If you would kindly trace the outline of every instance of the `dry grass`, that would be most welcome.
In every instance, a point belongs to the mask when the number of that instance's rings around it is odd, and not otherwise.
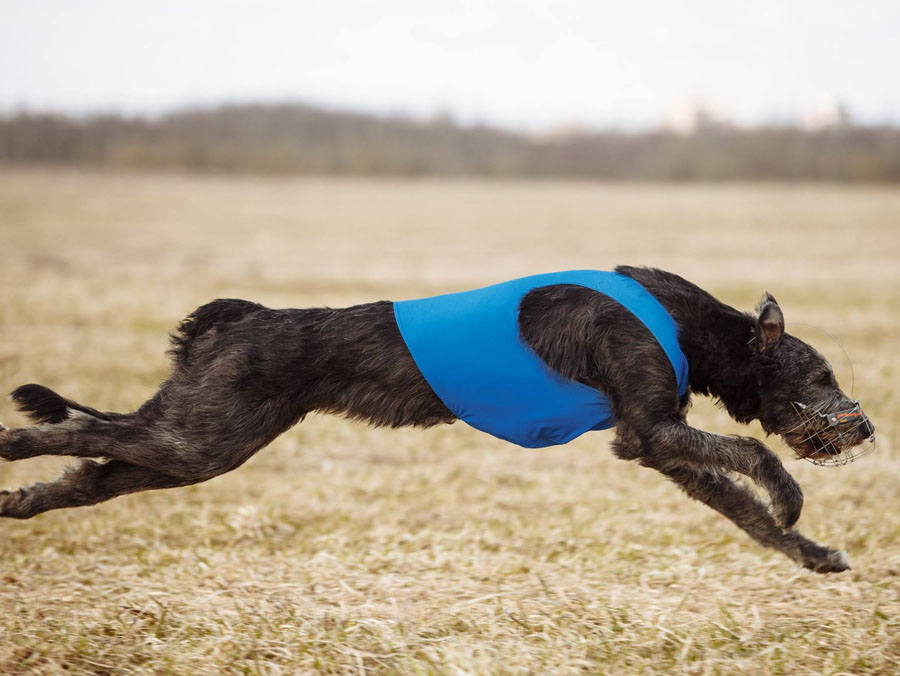
[[[314,418],[292,430],[238,471],[196,487],[124,497],[95,508],[53,512],[26,522],[0,522],[0,673],[377,673],[432,674],[619,673],[895,674],[900,670],[900,597],[896,361],[900,303],[900,192],[887,189],[759,186],[677,187],[620,185],[194,178],[48,172],[0,173],[0,382],[4,388],[35,380],[97,407],[123,410],[139,405],[165,373],[166,331],[195,306],[216,296],[244,296],[275,306],[333,305],[451,290],[538,271],[629,262],[661,265],[697,281],[730,303],[750,308],[765,287],[778,296],[790,320],[811,322],[838,334],[855,360],[856,390],[879,430],[878,453],[842,470],[789,462],[806,490],[807,505],[799,527],[815,538],[848,549],[855,569],[841,576],[816,577],[756,545],[724,519],[686,498],[651,471],[610,458],[608,433],[591,434],[566,447],[536,451],[519,450],[459,425],[427,432],[373,430],[335,418]],[[17,485],[53,476],[64,462],[49,458],[0,466],[0,483]],[[739,430],[709,403],[696,404],[693,422],[719,432]],[[0,417],[12,425],[25,422],[2,401]]]

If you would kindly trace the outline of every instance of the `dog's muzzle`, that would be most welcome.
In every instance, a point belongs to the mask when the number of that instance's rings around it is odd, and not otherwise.
[[[838,466],[850,463],[874,450],[875,446],[874,427],[862,410],[858,400],[852,407],[841,411],[828,411],[798,402],[791,402],[801,421],[791,432],[802,430],[803,435],[799,442],[813,450],[800,456],[804,459],[821,466]]]

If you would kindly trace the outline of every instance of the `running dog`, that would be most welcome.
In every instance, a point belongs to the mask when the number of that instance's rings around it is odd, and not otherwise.
[[[40,425],[17,429],[0,428],[0,457],[11,461],[45,454],[83,457],[55,481],[0,492],[0,516],[26,519],[51,509],[95,504],[122,494],[195,484],[234,469],[312,411],[337,413],[378,426],[432,426],[462,420],[490,434],[527,447],[564,443],[586,431],[615,426],[614,455],[660,471],[691,496],[725,515],[762,545],[781,551],[803,567],[825,574],[850,568],[845,554],[812,542],[793,529],[804,503],[801,488],[772,451],[755,438],[715,435],[690,426],[685,418],[692,394],[713,396],[738,423],[759,420],[765,432],[780,435],[799,456],[823,463],[852,459],[858,447],[874,436],[874,428],[857,403],[843,394],[826,359],[810,346],[785,332],[783,313],[774,298],[766,293],[753,314],[737,311],[676,274],[648,268],[618,267],[615,272],[577,271],[529,277],[469,292],[396,303],[382,301],[341,309],[270,309],[247,300],[216,300],[192,312],[171,337],[173,370],[156,394],[132,414],[102,412],[67,399],[40,385],[23,385],[10,398]],[[768,507],[731,476],[743,474],[769,493]]]

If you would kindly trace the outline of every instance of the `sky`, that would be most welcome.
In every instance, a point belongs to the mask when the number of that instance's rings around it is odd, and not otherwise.
[[[301,101],[352,110],[423,117],[449,112],[458,119],[539,131],[569,125],[632,128],[654,126],[680,103],[698,98],[710,101],[741,124],[789,121],[815,102],[836,96],[861,122],[900,122],[900,3],[896,0],[743,0],[628,0],[608,1],[456,0],[258,0],[237,2],[229,0],[0,0],[0,111],[8,113],[21,109],[84,112],[158,113],[178,107],[233,102]]]

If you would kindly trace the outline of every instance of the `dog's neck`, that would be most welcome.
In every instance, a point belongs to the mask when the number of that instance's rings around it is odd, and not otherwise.
[[[634,279],[646,288],[669,312],[679,327],[679,343],[688,361],[690,372],[689,382],[691,391],[697,394],[712,396],[720,400],[730,415],[740,423],[759,418],[761,406],[754,375],[751,369],[751,348],[748,342],[753,335],[754,321],[751,317],[721,302],[695,285],[672,273],[646,268],[620,267],[616,271]]]

